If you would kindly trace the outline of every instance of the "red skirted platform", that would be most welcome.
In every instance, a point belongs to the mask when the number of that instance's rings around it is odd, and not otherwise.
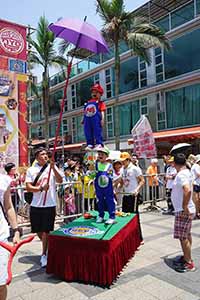
[[[66,236],[62,236],[53,234],[49,236],[49,243],[48,258],[47,273],[51,273],[66,281],[77,281],[86,283],[90,283],[102,286],[110,286],[120,273],[125,265],[134,254],[141,242],[140,233],[140,229],[137,215],[135,215],[126,225],[109,240],[103,240]]]

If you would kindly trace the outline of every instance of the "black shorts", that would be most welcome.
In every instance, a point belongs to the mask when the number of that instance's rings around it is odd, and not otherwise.
[[[138,213],[138,203],[137,198],[134,197],[136,196],[130,195],[125,195],[124,197],[123,195],[122,206],[122,212],[125,212]]]
[[[56,207],[30,207],[30,215],[31,229],[32,233],[46,232],[47,233],[53,230],[54,229],[54,225],[56,213]]]
[[[198,185],[194,185],[193,187],[193,191],[197,193],[200,193],[200,186]]]

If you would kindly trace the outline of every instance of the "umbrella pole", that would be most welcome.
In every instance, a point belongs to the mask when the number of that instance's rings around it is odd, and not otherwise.
[[[63,98],[61,104],[61,108],[58,123],[57,125],[55,138],[53,151],[52,156],[53,163],[55,160],[55,155],[58,139],[60,129],[61,125],[62,117],[64,109],[65,101],[67,101],[67,90],[69,82],[69,80],[71,72],[73,59],[73,55],[71,59],[71,60],[67,68],[67,76],[65,85],[64,89]],[[50,177],[52,168],[50,165],[50,167],[47,180],[47,184],[49,184]],[[43,206],[44,206],[46,202],[47,192],[46,190],[45,193],[43,202]]]
[[[70,74],[71,74],[72,64],[74,56],[75,55],[72,55],[71,60],[67,68],[67,76],[65,85],[64,89],[64,93],[63,98],[61,104],[61,108],[58,123],[56,130],[56,133],[54,145],[52,157],[53,163],[55,160],[55,155],[57,144],[59,133],[61,125],[62,118],[65,102],[66,100],[67,102],[67,90],[69,82]],[[80,33],[76,44],[75,47],[74,54],[76,50],[77,49],[81,38],[81,34]],[[50,167],[47,180],[47,184],[49,184],[50,177],[52,168],[50,164]],[[43,202],[43,206],[45,205],[47,196],[47,191],[45,191],[44,199]],[[87,18],[87,16],[85,16],[84,21],[85,22]]]

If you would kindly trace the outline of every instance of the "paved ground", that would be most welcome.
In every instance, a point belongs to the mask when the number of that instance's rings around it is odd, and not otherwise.
[[[40,243],[36,238],[31,245],[25,245],[15,258],[13,269],[14,279],[9,287],[8,300],[62,300],[66,299],[71,300],[116,300],[120,299],[127,300],[159,300],[200,300],[200,286],[199,282],[200,276],[200,220],[193,221],[193,256],[197,269],[195,272],[189,272],[184,274],[178,273],[171,268],[171,259],[181,253],[180,250],[179,242],[172,238],[173,216],[164,216],[159,212],[150,212],[142,211],[141,217],[144,239],[145,243],[124,269],[117,282],[112,285],[110,289],[105,289],[89,285],[63,282],[52,276],[47,275],[44,269],[40,269],[39,265]]]

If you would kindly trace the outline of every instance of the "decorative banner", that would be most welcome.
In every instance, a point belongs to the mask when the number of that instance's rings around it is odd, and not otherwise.
[[[26,73],[26,62],[25,62],[18,60],[10,59],[9,62],[9,70],[13,72],[22,73]]]
[[[133,150],[136,155],[140,158],[153,158],[157,156],[157,154],[155,142],[153,134],[150,123],[145,115],[142,115],[138,122],[136,123],[131,132],[132,134],[134,144],[133,145],[134,149]]]
[[[4,165],[9,162],[15,163],[16,167],[20,165],[27,165],[28,161],[27,136],[27,123],[26,118],[27,114],[26,91],[27,87],[26,63],[27,56],[26,47],[26,27],[2,20],[0,20],[0,173],[4,173]]]
[[[27,59],[26,44],[26,27],[13,23],[4,20],[0,20],[0,55],[6,56],[14,58],[21,59],[26,61]]]
[[[0,56],[0,70],[8,70],[8,59],[9,58],[5,57]]]
[[[6,71],[0,71],[0,172],[2,171],[5,164],[9,162],[14,162],[18,167],[18,129],[17,131],[18,123],[18,92],[17,81],[15,73],[10,73]]]
[[[18,122],[18,127],[20,128],[19,135],[19,165],[21,166],[28,165],[28,150],[27,137],[28,133],[27,118],[27,101],[26,96],[27,84],[26,82],[18,81],[18,87],[19,111],[20,112]]]
[[[61,231],[66,235],[68,235],[76,237],[82,237],[95,235],[104,233],[104,231],[102,231],[95,227],[82,225],[83,226],[77,226],[66,228],[61,228],[60,231]]]

